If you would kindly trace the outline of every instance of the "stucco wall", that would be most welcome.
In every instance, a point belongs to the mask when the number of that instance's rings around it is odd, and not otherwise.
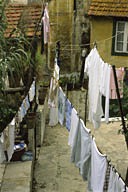
[[[73,54],[72,60],[74,67],[74,71],[78,71],[77,72],[81,70],[81,55],[83,47],[81,44],[82,44],[82,34],[84,33],[88,33],[89,29],[89,19],[87,15],[87,13],[89,5],[89,0],[76,0],[76,11],[74,13],[74,23],[73,27],[74,31],[73,40],[73,50],[74,56]],[[86,38],[87,40],[87,37]],[[84,41],[85,43],[85,40]],[[86,43],[87,45],[87,42]]]
[[[80,71],[81,67],[81,54],[82,50],[81,45],[81,37],[82,33],[87,31],[89,27],[89,21],[85,14],[87,11],[88,6],[90,1],[86,0],[76,0],[76,10],[74,10],[74,0],[68,0],[64,1],[60,0],[51,0],[49,4],[50,25],[50,42],[48,46],[49,47],[48,52],[49,57],[48,60],[48,66],[49,66],[53,67],[54,63],[55,51],[55,44],[57,40],[60,40],[61,48],[61,52],[60,56],[61,62],[61,73],[66,72],[70,73],[71,72],[78,71],[76,72]]]
[[[60,55],[61,63],[61,70],[64,71],[70,71],[71,69],[72,50],[72,34],[73,10],[73,0],[61,1],[63,0],[53,0],[49,3],[49,7],[50,25],[50,41],[48,47],[49,51],[48,66],[50,66],[52,69],[54,65],[55,53],[56,42],[59,41],[60,41],[61,49]]]
[[[97,48],[100,54],[100,55],[104,61],[110,63],[108,64],[115,65],[117,67],[122,67],[120,66],[128,67],[128,57],[126,56],[113,56],[111,55],[112,45],[112,38],[113,26],[113,22],[112,18],[107,19],[104,17],[105,18],[100,18],[96,17],[98,18],[91,18],[91,48],[93,48],[93,43],[96,42],[97,44]]]

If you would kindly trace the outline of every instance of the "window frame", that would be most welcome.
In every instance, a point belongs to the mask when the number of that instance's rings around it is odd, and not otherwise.
[[[119,18],[114,18],[113,23],[113,32],[112,37],[113,35],[112,42],[112,55],[113,55],[117,56],[115,55],[120,56],[128,56],[128,52],[125,52],[121,51],[123,52],[117,51],[115,49],[116,38],[117,26],[117,22],[127,22],[128,24],[128,18],[121,18],[123,19]]]

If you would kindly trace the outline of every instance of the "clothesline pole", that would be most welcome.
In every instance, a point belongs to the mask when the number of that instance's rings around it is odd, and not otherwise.
[[[120,111],[122,122],[123,130],[125,137],[126,144],[127,146],[127,150],[128,148],[128,137],[127,136],[128,130],[126,126],[126,124],[124,118],[122,107],[120,96],[118,85],[117,78],[116,74],[115,65],[112,65],[113,72],[114,76],[114,78],[116,89],[117,96],[119,105]]]

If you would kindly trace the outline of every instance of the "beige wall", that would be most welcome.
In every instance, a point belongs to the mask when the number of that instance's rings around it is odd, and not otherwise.
[[[115,65],[116,67],[120,67],[123,66],[128,67],[128,56],[113,56],[111,55],[112,45],[112,36],[113,26],[113,22],[112,18],[106,19],[105,17],[103,18],[91,18],[91,48],[93,48],[93,44],[96,40],[97,45],[97,49],[98,49],[100,55],[104,61],[110,63],[108,64]]]
[[[71,58],[72,52],[72,31],[73,24],[72,26],[73,18],[73,0],[63,0],[65,1],[59,0],[53,0],[49,3],[49,7],[50,25],[50,41],[48,47],[49,58],[48,61],[48,66],[52,68],[54,65],[55,53],[55,49],[56,43],[59,39],[61,46],[61,51],[60,55],[61,59],[61,72],[65,71],[69,71],[71,70],[71,66],[72,56]]]

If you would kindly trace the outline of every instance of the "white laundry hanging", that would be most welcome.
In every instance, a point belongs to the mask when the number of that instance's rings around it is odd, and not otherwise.
[[[107,160],[106,155],[101,154],[98,149],[95,142],[95,138],[92,139],[91,156],[91,188],[93,192],[103,192],[104,183],[105,179],[105,177],[107,166]]]
[[[89,77],[89,89],[88,93],[89,97],[89,121],[93,122],[94,126],[94,128],[100,128],[101,118],[104,114],[103,115],[102,102],[102,95],[104,94],[106,97],[105,116],[106,122],[108,122],[109,112],[109,94],[110,76],[110,67],[109,65],[104,63],[99,54],[96,48],[93,48],[85,61],[85,67],[84,71]],[[104,80],[104,76],[102,75],[107,75],[107,76],[104,82],[104,86],[102,80]],[[107,74],[106,72],[107,70]]]
[[[68,145],[72,146],[71,147],[72,150],[74,144],[75,138],[76,136],[77,138],[77,134],[78,128],[79,118],[77,114],[77,110],[76,112],[75,108],[72,109],[71,118],[71,128],[69,134],[68,141]]]
[[[114,191],[119,192],[124,192],[125,190],[124,191],[125,187],[125,184],[121,178],[120,178],[118,173],[117,173],[113,167],[111,167],[110,172],[110,177],[108,185],[108,192],[116,192]]]
[[[44,44],[48,43],[49,39],[50,26],[49,21],[49,16],[48,9],[48,5],[47,3],[44,10],[44,14],[42,19],[44,32]]]

